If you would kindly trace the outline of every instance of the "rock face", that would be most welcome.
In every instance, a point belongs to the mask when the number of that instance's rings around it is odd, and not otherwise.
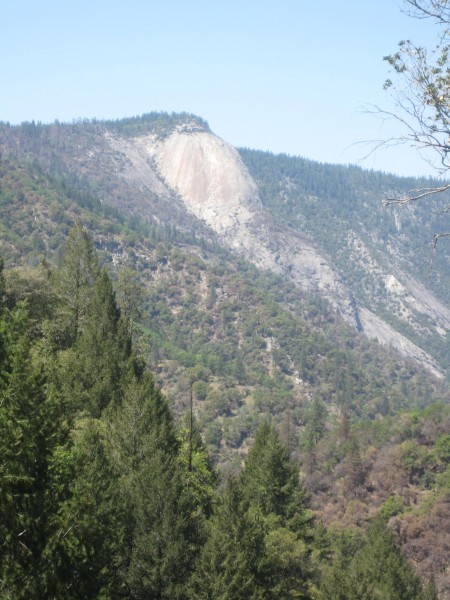
[[[189,211],[215,231],[225,245],[241,253],[258,267],[271,270],[293,281],[296,286],[309,292],[321,294],[351,324],[369,337],[395,348],[404,355],[422,363],[437,376],[442,376],[439,366],[430,356],[368,309],[359,305],[330,259],[317,248],[312,240],[294,230],[276,223],[273,218],[263,207],[258,195],[258,188],[250,176],[236,149],[210,132],[187,125],[178,126],[167,138],[148,135],[126,140],[117,136],[107,137],[111,149],[126,156],[126,163],[121,174],[130,182],[157,195],[169,197],[175,193]],[[434,318],[443,333],[450,329],[450,312],[415,281],[403,275],[385,274],[385,285],[397,302],[403,302],[405,311],[414,309]]]
[[[272,270],[291,279],[306,291],[322,293],[333,306],[350,319],[356,319],[355,309],[352,297],[327,259],[305,238],[295,231],[289,231],[277,225],[263,207],[258,196],[258,190],[235,148],[209,132],[186,133],[182,130],[177,130],[165,140],[159,141],[140,139],[137,143],[149,157],[167,184],[177,192],[189,210],[213,229],[226,245],[242,253],[259,267]]]

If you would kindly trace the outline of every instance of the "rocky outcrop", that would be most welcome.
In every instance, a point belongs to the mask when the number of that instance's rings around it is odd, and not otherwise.
[[[321,294],[353,326],[367,335],[422,363],[436,375],[440,375],[439,366],[430,356],[365,307],[360,306],[330,259],[306,236],[288,227],[280,226],[263,207],[258,195],[258,190],[235,148],[207,130],[179,126],[166,138],[149,135],[127,140],[111,135],[108,140],[112,149],[127,158],[121,175],[134,184],[161,196],[169,197],[175,193],[189,211],[215,231],[225,245],[241,253],[260,268],[269,269],[293,281],[296,286],[308,292]],[[443,331],[450,327],[450,312],[440,305],[438,311],[433,306],[433,297],[416,282],[405,277],[402,284],[393,275],[383,283],[392,289],[392,294],[400,294],[419,311],[436,316]]]

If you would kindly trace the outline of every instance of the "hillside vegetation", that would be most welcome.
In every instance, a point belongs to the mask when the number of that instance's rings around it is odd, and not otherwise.
[[[306,233],[331,256],[360,304],[369,308],[398,330],[430,352],[447,369],[449,364],[449,349],[448,336],[437,329],[433,317],[411,302],[406,289],[412,276],[447,305],[450,299],[450,248],[444,241],[439,247],[439,252],[433,252],[434,233],[443,231],[443,218],[450,199],[447,193],[435,197],[425,204],[417,203],[406,206],[384,206],[382,200],[387,197],[406,195],[410,190],[436,187],[440,183],[431,179],[403,178],[350,166],[326,165],[300,158],[244,149],[240,153],[257,185],[264,206],[291,228]],[[413,314],[420,325],[414,324]],[[433,303],[429,297],[426,302]]]
[[[340,589],[341,598],[361,598],[363,588],[387,597],[395,579],[412,586],[394,598],[435,598],[432,580],[425,595],[398,547],[412,560],[426,587],[432,574],[444,600],[449,597],[448,565],[449,431],[450,417],[447,386],[395,352],[359,336],[321,297],[304,293],[287,280],[257,267],[220,244],[218,237],[170,197],[146,196],[154,211],[145,219],[124,207],[125,182],[114,179],[109,205],[101,168],[104,158],[99,152],[97,180],[88,172],[67,170],[62,159],[52,164],[49,136],[59,135],[59,148],[84,139],[85,152],[105,123],[35,126],[40,132],[36,137],[24,132],[24,142],[8,154],[5,131],[0,162],[0,254],[4,258],[2,332],[2,403],[3,451],[21,446],[18,454],[8,450],[1,494],[7,548],[0,580],[6,597],[124,597],[335,598],[330,591]],[[278,197],[272,209],[292,227],[306,222],[298,212],[295,223],[289,211],[306,209],[293,193],[283,209]],[[148,127],[146,119],[114,124],[134,136],[135,127]],[[384,560],[396,565],[384,581],[376,581]],[[296,159],[272,156],[275,169],[294,164]],[[269,207],[272,193],[259,182],[263,202]],[[338,253],[339,238],[328,240],[330,253]],[[356,168],[354,175],[362,189],[364,172]],[[371,225],[361,225],[357,235],[369,235]],[[336,201],[334,227],[342,226]],[[305,233],[312,236],[314,220],[309,218]],[[162,530],[156,528],[156,514],[163,515]],[[241,151],[251,170],[250,151]],[[77,263],[83,279],[74,281]]]
[[[101,267],[87,234],[78,221],[69,234],[58,270],[36,269],[27,285],[35,294],[31,311],[6,280],[0,264],[1,407],[2,471],[1,502],[3,551],[0,561],[0,585],[4,598],[85,597],[134,598],[303,598],[360,597],[361,591],[373,590],[413,600],[436,596],[433,579],[425,590],[394,542],[381,510],[366,536],[327,532],[314,521],[304,486],[300,483],[298,470],[274,428],[266,422],[259,427],[241,473],[220,488],[192,416],[176,428],[165,400],[133,347],[131,319],[118,307],[110,278]],[[447,460],[446,440],[437,445],[436,460]],[[392,566],[380,579],[379,570],[384,561]]]

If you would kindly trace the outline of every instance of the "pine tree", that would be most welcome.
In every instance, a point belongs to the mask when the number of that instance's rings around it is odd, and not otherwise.
[[[172,418],[167,403],[150,375],[145,372],[139,375],[131,375],[124,392],[123,401],[109,417],[111,422],[109,439],[110,453],[113,458],[117,474],[116,479],[122,505],[127,507],[127,518],[124,524],[125,540],[120,556],[120,569],[131,598],[184,598],[184,588],[198,554],[202,540],[203,513],[199,510],[199,500],[187,484],[183,465],[179,458],[179,443],[176,437]]]
[[[117,404],[120,398],[121,390],[121,381],[130,354],[131,346],[125,324],[121,319],[119,310],[116,303],[113,288],[107,273],[103,270],[99,276],[94,287],[93,297],[90,306],[86,312],[84,329],[73,349],[77,362],[77,385],[80,395],[79,401],[82,408],[88,407],[91,414],[98,417],[101,413],[110,403]]]
[[[124,318],[126,322],[129,336],[132,337],[134,332],[133,322],[140,316],[143,293],[143,286],[139,281],[138,274],[128,267],[122,267],[119,272],[117,284],[117,289],[118,303]]]
[[[424,600],[423,592],[419,577],[415,573],[413,568],[396,546],[392,534],[381,517],[377,517],[369,529],[365,543],[353,556],[345,558],[343,554],[338,552],[335,558],[334,563],[322,581],[318,600]]]
[[[350,535],[342,534],[331,546],[330,550],[334,551],[333,559],[330,565],[322,566],[322,571],[320,579],[320,585],[317,596],[318,600],[357,600],[356,592],[353,588],[354,582],[350,573],[350,565],[355,554],[361,547],[361,542]]]
[[[127,581],[133,598],[175,599],[184,597],[186,584],[195,558],[198,551],[196,525],[192,512],[194,508],[190,494],[183,487],[183,482],[180,471],[172,457],[154,447],[143,463],[133,482],[133,506],[134,526],[131,557],[127,575]]]
[[[255,442],[249,453],[240,480],[243,497],[248,503],[248,514],[250,518],[264,522],[264,549],[261,553],[258,570],[255,575],[257,584],[266,591],[266,597],[275,598],[293,597],[310,598],[310,573],[309,548],[311,529],[312,514],[307,508],[306,495],[299,481],[298,471],[290,460],[286,447],[282,445],[276,431],[266,423],[261,426],[256,435]]]
[[[55,334],[58,338],[58,342],[64,347],[71,346],[79,336],[83,328],[85,315],[91,301],[95,283],[99,275],[100,271],[96,252],[86,230],[79,219],[69,233],[65,246],[60,267],[57,274],[57,287],[60,303],[59,309],[58,328]]]
[[[317,397],[315,397],[309,410],[307,419],[305,436],[306,442],[306,447],[309,463],[309,468],[311,472],[314,467],[316,459],[315,454],[315,448],[324,435],[327,415],[327,409],[325,404]]]
[[[354,492],[355,489],[363,484],[366,477],[365,468],[361,456],[360,447],[357,439],[352,435],[347,445],[347,455],[345,461],[345,467],[346,487],[350,492]]]
[[[358,590],[360,599],[378,598],[389,600],[422,600],[422,586],[410,563],[405,558],[400,550],[396,547],[393,536],[381,518],[377,518],[371,526],[368,533],[367,542],[363,549],[356,555],[351,567],[355,589]]]
[[[211,462],[201,436],[195,418],[192,421],[189,414],[180,430],[179,435],[180,445],[179,458],[179,462],[182,469],[184,485],[191,493],[197,507],[197,511],[206,517],[211,515],[213,507],[213,499],[217,477],[212,467]]]
[[[46,597],[59,597],[73,600],[81,598],[118,598],[122,596],[124,585],[121,577],[119,557],[123,551],[124,539],[124,525],[128,517],[120,497],[112,461],[108,454],[107,427],[101,420],[87,418],[77,421],[72,433],[72,445],[64,451],[60,449],[58,456],[60,464],[52,463],[53,471],[59,466],[59,474],[66,466],[67,472],[62,474],[71,477],[65,486],[65,497],[60,498],[58,509],[50,520],[49,527],[51,531],[45,551],[46,564],[52,566],[45,574]]]
[[[46,401],[42,374],[32,359],[31,344],[26,307],[21,303],[9,309],[3,306],[0,312],[0,512],[0,537],[1,541],[0,564],[0,591],[3,598],[21,598],[38,597],[40,592],[40,570],[39,565],[45,531],[47,514],[45,504],[45,493],[47,482],[47,463],[52,443],[53,417],[51,404]]]
[[[220,496],[215,513],[208,523],[208,538],[202,550],[195,570],[191,578],[189,589],[189,598],[196,599],[250,600],[265,597],[263,589],[257,583],[258,574],[265,550],[264,535],[264,526],[261,520],[252,519],[248,511],[248,504],[244,501],[240,487],[235,480],[229,479]]]
[[[254,443],[248,455],[240,480],[244,496],[250,504],[258,506],[264,516],[272,513],[281,518],[281,522],[289,526],[294,522],[298,522],[300,515],[305,511],[307,504],[306,495],[299,481],[298,470],[290,460],[287,448],[282,444],[276,431],[268,423],[264,423],[257,432]]]
[[[107,273],[103,270],[98,277],[93,288],[90,304],[85,310],[83,327],[72,347],[61,356],[60,382],[68,405],[68,411],[74,415],[83,411],[97,419],[108,406],[120,403],[122,380],[128,369],[128,361],[131,356],[131,342],[117,306],[112,285]]]

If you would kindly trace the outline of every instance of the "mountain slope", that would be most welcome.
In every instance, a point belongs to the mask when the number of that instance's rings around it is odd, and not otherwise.
[[[59,174],[107,204],[156,224],[169,223],[222,243],[242,254],[260,268],[269,269],[291,281],[302,290],[321,295],[355,328],[421,363],[438,377],[447,365],[447,332],[450,328],[450,310],[416,278],[423,276],[416,264],[426,258],[426,253],[404,243],[408,229],[418,229],[425,216],[416,210],[387,212],[381,205],[380,199],[384,191],[421,183],[365,172],[355,168],[337,168],[293,158],[242,150],[241,154],[211,132],[204,121],[190,115],[161,115],[153,113],[140,119],[47,126],[27,124],[17,128],[0,127],[0,149],[18,158],[37,161],[47,172]],[[435,292],[441,295],[449,275],[441,260]]]
[[[259,153],[234,150],[209,132],[205,124],[189,116],[155,117],[118,122],[1,128],[0,191],[1,219],[0,252],[6,259],[9,296],[28,301],[34,319],[52,262],[57,263],[67,231],[78,217],[88,227],[102,260],[115,282],[118,298],[141,287],[142,313],[134,331],[136,344],[148,362],[178,418],[186,412],[192,388],[194,410],[210,454],[225,473],[238,471],[259,424],[270,419],[300,464],[317,514],[332,528],[362,529],[380,509],[393,515],[400,540],[425,577],[432,567],[442,590],[449,588],[441,557],[446,543],[445,503],[448,496],[447,407],[421,409],[448,396],[445,387],[388,346],[383,348],[358,334],[355,313],[366,324],[364,303],[371,301],[384,319],[377,328],[391,323],[380,285],[378,297],[372,292],[381,272],[388,272],[387,285],[397,296],[408,295],[437,312],[436,295],[444,299],[445,268],[439,267],[435,290],[424,290],[408,234],[425,219],[397,219],[406,240],[398,240],[398,226],[384,235],[375,208],[384,187],[401,183],[380,175],[319,165],[298,159],[263,156],[276,182],[270,192],[270,181],[248,158],[260,159]],[[336,308],[341,300],[333,284],[355,297],[348,324],[317,291],[322,287]],[[365,184],[374,188],[363,195],[369,209],[357,202],[351,212],[345,197],[359,196]],[[347,233],[349,223],[364,246],[341,242]],[[429,542],[438,523],[442,529],[438,542]],[[45,270],[38,273],[27,265],[37,265],[44,259]],[[341,177],[343,190],[338,193],[331,183]],[[308,254],[316,258],[318,265],[301,261]],[[196,187],[196,169],[202,169],[200,186]],[[292,181],[288,184],[281,176],[284,168]],[[295,244],[300,258],[289,258]],[[316,273],[330,271],[330,282]],[[319,177],[307,180],[308,168]],[[398,261],[401,248],[406,259]],[[354,273],[345,264],[357,266]]]
[[[324,165],[300,158],[242,149],[240,153],[257,184],[264,207],[287,226],[311,236],[327,255],[333,257],[333,263],[353,293],[360,307],[370,310],[394,329],[434,355],[443,365],[448,366],[448,343],[446,338],[449,322],[448,310],[450,274],[448,245],[443,242],[433,256],[432,250],[433,234],[445,229],[445,209],[449,200],[448,195],[438,195],[425,203],[418,203],[404,207],[392,206],[385,207],[381,200],[386,197],[405,194],[412,189],[429,188],[437,183],[427,179],[400,178],[385,174],[367,171],[352,166]]]
[[[280,220],[263,208],[258,193],[258,189],[234,148],[209,132],[189,124],[180,126],[162,141],[150,135],[134,139],[134,149],[138,151],[142,165],[143,155],[147,157],[148,172],[154,176],[155,172],[180,196],[188,210],[211,227],[228,246],[241,252],[259,267],[269,269],[290,279],[303,290],[321,294],[350,322],[360,331],[384,344],[391,345],[405,355],[420,361],[436,374],[440,372],[437,362],[427,353],[393,327],[367,305],[356,300],[351,288],[345,285],[338,265],[330,260],[328,254],[300,231],[280,225]],[[370,272],[389,292],[388,305],[382,308],[395,308],[402,313],[408,312],[409,322],[415,324],[412,312],[421,314],[436,322],[434,329],[441,336],[450,328],[450,311],[411,277],[407,278],[398,268],[393,273],[382,269],[360,238],[349,232],[349,243],[355,247],[354,255],[358,257],[357,267],[368,265]],[[122,146],[122,151],[130,157],[129,150]],[[140,166],[136,160],[134,164],[137,172]],[[404,284],[396,277],[402,277]],[[120,148],[116,141],[115,149]]]
[[[439,365],[429,354],[387,322],[372,303],[357,301],[351,287],[345,285],[339,265],[330,260],[328,253],[314,243],[311,237],[291,227],[282,226],[278,217],[263,208],[257,187],[235,149],[208,131],[187,124],[178,126],[168,137],[160,140],[151,135],[135,138],[132,143],[140,158],[133,163],[138,173],[143,160],[147,158],[148,173],[163,179],[170,188],[178,193],[188,210],[212,228],[226,245],[241,252],[259,267],[269,269],[290,279],[303,290],[322,295],[350,322],[360,331],[384,344],[390,345],[405,355],[414,358],[425,365],[436,374],[440,373]],[[392,311],[407,315],[407,321],[414,329],[418,326],[417,321],[422,315],[434,323],[433,332],[443,337],[450,327],[450,311],[411,276],[407,276],[398,268],[391,270],[382,267],[357,235],[350,231],[348,244],[354,246],[355,268],[365,268],[377,285],[384,285],[388,296],[381,312]],[[130,150],[122,146],[122,150],[129,158]],[[120,144],[115,141],[115,148],[120,150]]]

